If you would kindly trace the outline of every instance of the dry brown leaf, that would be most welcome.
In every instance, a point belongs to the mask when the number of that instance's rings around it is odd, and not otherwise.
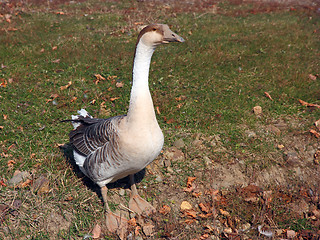
[[[109,76],[108,75],[107,80],[114,80],[118,77],[115,75],[111,75],[113,76]]]
[[[230,213],[229,212],[222,209],[219,209],[220,213],[225,216],[230,216]]]
[[[320,108],[320,105],[309,103],[306,102],[300,99],[297,101],[299,101],[301,105],[309,107],[313,107]]]
[[[60,61],[60,59],[56,59],[51,61],[53,63],[59,63]]]
[[[161,113],[158,106],[156,108],[157,114],[159,114],[160,116]]]
[[[168,206],[166,205],[162,205],[164,206],[159,210],[159,214],[160,213],[164,215],[168,214],[171,210],[172,209]]]
[[[193,181],[197,178],[195,177],[188,177],[187,182],[187,187],[183,189],[185,190],[182,191],[189,192],[190,192],[194,190],[195,188],[195,184],[193,184]]]
[[[189,210],[192,209],[192,205],[187,201],[183,201],[180,206],[181,211]]]
[[[195,219],[186,219],[184,222],[189,225],[193,223],[194,221],[195,223]]]
[[[201,210],[202,211],[206,213],[209,213],[210,211],[206,205],[202,203],[200,203],[199,206]]]
[[[13,160],[9,160],[7,163],[8,168],[9,167],[13,167],[14,163],[15,164],[17,163]]]
[[[6,179],[1,179],[0,181],[0,185],[6,187],[8,185],[4,182],[6,182]]]
[[[132,226],[136,226],[137,224],[136,218],[130,218],[132,219],[128,220],[128,224]]]
[[[201,196],[202,194],[202,192],[198,191],[194,191],[193,193],[192,191],[192,196],[197,198]]]
[[[309,79],[310,79],[314,81],[317,79],[317,76],[313,75],[314,74],[310,74],[308,75]]]
[[[63,86],[60,87],[60,90],[64,90],[68,88],[72,85],[72,81],[69,81],[67,85]]]
[[[320,133],[319,133],[316,131],[312,129],[308,131],[317,138],[320,138]]]
[[[95,84],[97,84],[101,81],[103,81],[107,79],[105,78],[100,74],[94,74],[94,75],[96,78]]]
[[[264,93],[268,99],[269,98],[272,102],[273,100],[271,96],[268,92],[264,92]]]
[[[176,121],[172,118],[170,119],[165,123],[170,124],[175,122]]]
[[[33,181],[31,179],[27,179],[27,180],[17,185],[19,186],[16,187],[20,188],[24,188],[27,187],[32,184]]]
[[[77,97],[73,97],[70,101],[71,103],[77,100]]]
[[[117,88],[122,88],[124,85],[124,83],[122,82],[117,82],[116,85]]]
[[[0,82],[0,87],[6,87],[7,85],[7,80],[6,80],[2,78],[1,80],[0,78],[1,84]]]
[[[96,224],[93,229],[92,232],[92,238],[95,239],[100,238],[101,232],[101,226],[98,224]]]
[[[118,97],[114,97],[109,99],[112,101],[114,101],[120,98]]]
[[[197,212],[195,210],[191,209],[187,210],[186,209],[183,213],[183,216],[194,218],[197,218]]]

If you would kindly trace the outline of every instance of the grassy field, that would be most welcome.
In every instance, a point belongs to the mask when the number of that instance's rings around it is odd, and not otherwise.
[[[151,237],[141,229],[139,238],[170,239],[219,239],[230,239],[238,234],[242,239],[264,237],[257,229],[258,224],[270,225],[280,239],[290,229],[299,234],[316,234],[319,226],[319,201],[311,198],[320,194],[319,177],[319,160],[311,159],[320,146],[315,136],[309,133],[310,128],[318,132],[313,123],[320,118],[320,108],[302,106],[298,100],[320,105],[320,66],[319,17],[312,10],[299,9],[276,9],[251,13],[254,5],[232,5],[226,2],[197,6],[166,4],[152,5],[152,2],[120,2],[91,1],[50,6],[46,5],[2,5],[0,20],[0,184],[0,239],[82,239],[98,223],[103,226],[103,206],[98,188],[81,174],[69,161],[59,146],[68,143],[68,136],[71,126],[60,121],[66,119],[83,107],[94,116],[102,118],[126,113],[130,94],[132,62],[136,38],[141,26],[153,22],[168,23],[173,30],[186,39],[184,44],[161,46],[153,56],[150,74],[150,86],[155,106],[159,109],[157,116],[166,138],[163,154],[149,167],[138,189],[159,210],[164,205],[170,206],[171,211],[165,215],[158,213],[155,219],[149,219],[155,226]],[[185,216],[180,211],[181,200],[190,201],[199,214],[202,210],[198,203],[204,201],[210,205],[215,214],[206,218]],[[246,201],[241,194],[243,189],[252,183],[262,188],[258,194],[272,191],[273,195],[269,210],[265,209],[266,199],[260,194],[257,202]],[[280,184],[275,184],[260,173],[280,167],[287,175]],[[8,182],[18,170],[31,173],[30,180],[15,188],[9,186]],[[170,159],[170,169],[163,164],[177,139],[185,143],[177,149],[184,154],[182,159]],[[188,176],[195,176],[200,197],[184,191]],[[119,198],[119,187],[109,193],[116,209],[120,200],[126,205],[128,190]],[[301,216],[294,209],[302,198],[309,207]],[[50,183],[39,192],[34,189],[35,182],[42,178]],[[220,174],[232,175],[231,183],[224,185],[226,180],[220,176],[221,183],[214,178]],[[289,151],[296,151],[299,157],[298,165],[290,161]],[[221,232],[207,228],[210,223],[221,224]],[[115,239],[102,227],[101,239]],[[205,192],[209,189],[220,190],[215,199]],[[251,227],[247,232],[236,231],[247,222]],[[253,114],[252,109],[256,106],[262,106],[262,114]],[[238,182],[237,172],[242,174],[242,181]],[[269,223],[261,216],[268,215]]]

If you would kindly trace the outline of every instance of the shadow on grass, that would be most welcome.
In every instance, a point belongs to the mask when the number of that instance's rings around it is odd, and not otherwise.
[[[59,147],[61,151],[64,155],[66,159],[70,164],[71,165],[73,170],[82,181],[84,185],[92,191],[96,193],[102,201],[102,196],[101,194],[100,187],[96,184],[81,171],[76,163],[74,159],[72,146],[69,142]],[[107,184],[108,189],[121,188],[122,188],[126,189],[131,187],[129,176],[126,177],[121,179],[120,179],[115,182]],[[145,175],[145,169],[144,169],[139,172],[135,174],[135,182],[138,183],[142,181]]]

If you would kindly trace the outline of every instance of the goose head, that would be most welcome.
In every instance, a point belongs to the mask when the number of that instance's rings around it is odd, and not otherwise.
[[[170,30],[170,28],[165,24],[151,24],[142,29],[138,37],[137,43],[142,42],[145,46],[155,47],[159,45],[168,43],[173,42],[183,42],[185,41],[182,37]]]

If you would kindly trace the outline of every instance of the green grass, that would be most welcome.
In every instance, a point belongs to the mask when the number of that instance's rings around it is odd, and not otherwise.
[[[128,18],[120,13],[135,3],[127,1],[123,3],[100,3],[103,10],[98,10],[93,2],[60,7],[66,14],[60,15],[42,9],[28,10],[14,17],[11,24],[3,21],[0,30],[0,65],[0,78],[9,83],[0,90],[0,150],[10,156],[2,155],[0,159],[0,179],[10,179],[16,169],[34,171],[34,175],[47,174],[52,192],[43,196],[36,196],[26,189],[17,190],[16,196],[24,200],[22,226],[12,234],[16,239],[29,234],[36,239],[50,239],[50,234],[40,227],[28,224],[33,221],[33,200],[38,199],[49,205],[40,209],[49,215],[51,205],[70,211],[75,217],[69,231],[59,233],[59,239],[76,238],[90,231],[97,216],[102,216],[102,205],[91,189],[84,186],[57,146],[68,142],[68,136],[71,126],[59,121],[67,119],[79,109],[85,108],[95,117],[106,117],[100,109],[102,103],[113,115],[126,114],[129,101],[132,61],[137,33],[136,26],[127,22]],[[243,16],[216,15],[206,14],[196,19],[192,13],[177,13],[175,17],[166,16],[157,9],[155,17],[171,25],[173,30],[186,39],[186,43],[159,47],[152,60],[150,75],[150,85],[155,105],[160,108],[159,122],[166,134],[166,148],[178,137],[175,132],[202,133],[207,136],[220,135],[222,144],[236,156],[245,156],[247,164],[256,164],[263,169],[272,163],[267,154],[275,147],[268,142],[267,137],[252,141],[244,136],[243,129],[258,130],[261,125],[268,125],[276,119],[304,119],[307,128],[320,117],[320,111],[309,111],[298,103],[298,98],[311,103],[320,104],[320,80],[313,81],[308,78],[308,74],[319,75],[319,15],[308,16],[303,11],[250,14]],[[195,167],[191,164],[175,163],[186,172],[179,173],[177,182],[182,183],[186,177],[204,168],[203,164]],[[96,85],[94,74],[100,74],[105,77],[116,76],[116,80],[124,83],[124,88],[117,88],[111,80],[101,81]],[[258,118],[252,113],[252,108],[257,105],[262,106],[264,117]],[[1,186],[0,191],[5,200],[12,200],[13,196],[6,194],[13,189]],[[259,163],[251,154],[260,155],[267,162]],[[75,199],[70,202],[64,201],[67,195],[73,195]],[[72,85],[63,91],[59,88],[66,85],[72,80]],[[7,164],[10,159],[16,162],[11,169]],[[113,4],[115,11],[103,12]],[[269,92],[274,101],[265,97],[264,92]],[[18,31],[5,31],[13,25]],[[190,158],[202,154],[189,152]],[[179,101],[175,99],[183,95],[186,99]],[[174,119],[173,123],[166,123],[166,119]],[[296,226],[306,224],[301,220]],[[58,94],[53,102],[53,94]],[[112,102],[112,97],[120,97]],[[190,136],[185,141],[192,141]],[[242,143],[248,145],[244,149]],[[233,5],[227,5],[231,10]]]

